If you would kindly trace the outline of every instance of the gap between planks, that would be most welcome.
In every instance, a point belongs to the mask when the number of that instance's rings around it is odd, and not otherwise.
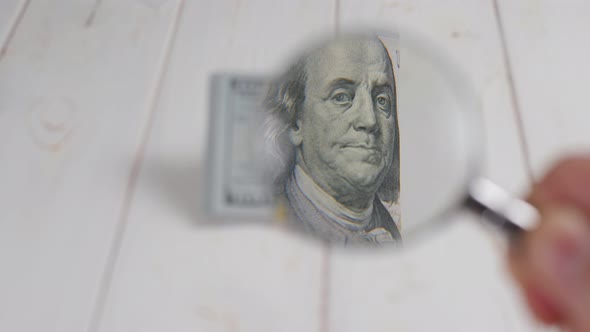
[[[525,165],[525,171],[528,177],[529,183],[533,184],[535,179],[533,174],[531,162],[531,156],[529,152],[529,146],[526,138],[523,120],[523,116],[518,98],[514,80],[513,72],[509,55],[507,40],[499,7],[498,0],[492,0],[494,12],[498,28],[502,49],[503,61],[506,69],[511,101],[518,131],[519,143]]]
[[[319,306],[319,332],[330,332],[330,327],[329,323],[330,319],[330,296],[331,280],[332,276],[331,271],[331,256],[332,252],[328,244],[324,244],[321,248],[320,277],[320,293],[319,297],[320,301]],[[341,13],[340,0],[334,0],[334,36],[338,36],[341,31],[341,24],[340,19]]]
[[[16,12],[8,30],[6,37],[0,45],[0,61],[6,53],[12,39],[30,3],[30,0],[22,0]]]
[[[93,7],[90,13],[85,22],[84,26],[87,28],[91,27],[93,24],[97,13],[102,3],[102,0],[95,0]]]
[[[140,136],[140,140],[129,175],[129,178],[123,201],[122,207],[110,249],[107,257],[107,261],[101,277],[100,283],[97,292],[96,302],[92,309],[92,313],[89,325],[87,331],[92,332],[98,332],[100,329],[100,324],[103,317],[105,304],[110,290],[117,262],[128,225],[128,219],[143,161],[147,144],[153,125],[156,110],[158,106],[163,84],[167,73],[176,37],[180,24],[183,10],[186,0],[179,0],[175,12],[171,29],[166,38],[162,58],[159,64],[155,82],[147,106],[147,118]],[[98,8],[96,4],[87,21],[87,24],[92,24]],[[97,5],[101,1],[97,0]]]

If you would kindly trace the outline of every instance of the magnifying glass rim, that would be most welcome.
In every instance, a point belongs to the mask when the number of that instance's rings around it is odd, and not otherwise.
[[[332,34],[326,34],[307,41],[302,45],[310,49],[314,46],[321,45],[341,35],[359,35],[374,36],[398,40],[401,56],[401,64],[403,68],[404,49],[409,49],[421,54],[436,68],[440,70],[449,86],[454,98],[458,102],[459,114],[459,127],[464,137],[465,157],[465,173],[462,177],[456,196],[450,199],[450,203],[438,209],[428,217],[402,231],[402,239],[407,240],[434,228],[435,225],[441,225],[452,219],[451,216],[461,209],[469,195],[469,189],[473,181],[479,177],[484,155],[484,140],[483,111],[480,99],[475,89],[472,81],[463,68],[448,51],[444,45],[416,29],[396,24],[390,24],[387,28],[371,26],[349,26],[338,31],[336,35]],[[298,60],[301,53],[295,58],[285,59],[284,68]]]

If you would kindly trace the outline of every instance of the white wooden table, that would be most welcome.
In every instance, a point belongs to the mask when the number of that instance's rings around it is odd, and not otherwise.
[[[354,24],[370,23],[385,26],[395,23],[416,28],[441,42],[470,74],[482,99],[486,129],[486,175],[511,191],[524,193],[530,182],[564,152],[589,150],[587,91],[590,79],[590,49],[586,44],[590,4],[584,1],[514,0],[115,0],[0,0],[0,331],[91,332],[108,331],[538,331],[543,329],[532,321],[504,267],[504,253],[495,236],[466,214],[431,240],[403,253],[369,256],[331,251],[317,247],[277,230],[249,225],[216,228],[199,225],[197,201],[205,155],[208,115],[208,76],[215,71],[271,71],[294,51],[299,42],[315,34]]]

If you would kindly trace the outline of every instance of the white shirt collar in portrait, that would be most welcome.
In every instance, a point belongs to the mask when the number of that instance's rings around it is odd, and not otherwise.
[[[294,171],[295,181],[304,195],[323,213],[342,226],[352,231],[364,230],[371,221],[373,210],[373,204],[370,204],[368,208],[360,212],[354,211],[343,205],[337,201],[316,184],[314,180],[297,164]]]

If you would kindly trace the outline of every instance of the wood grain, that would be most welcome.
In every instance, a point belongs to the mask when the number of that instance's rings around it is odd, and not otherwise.
[[[97,8],[93,26],[84,25],[94,7],[95,1],[32,1],[0,62],[0,133],[0,159],[2,163],[0,198],[1,251],[0,260],[4,264],[0,285],[0,329],[8,331],[86,331],[99,289],[99,284],[119,219],[133,159],[145,121],[147,107],[161,60],[164,44],[175,17],[176,1],[164,2],[158,8],[144,1],[105,1]]]

